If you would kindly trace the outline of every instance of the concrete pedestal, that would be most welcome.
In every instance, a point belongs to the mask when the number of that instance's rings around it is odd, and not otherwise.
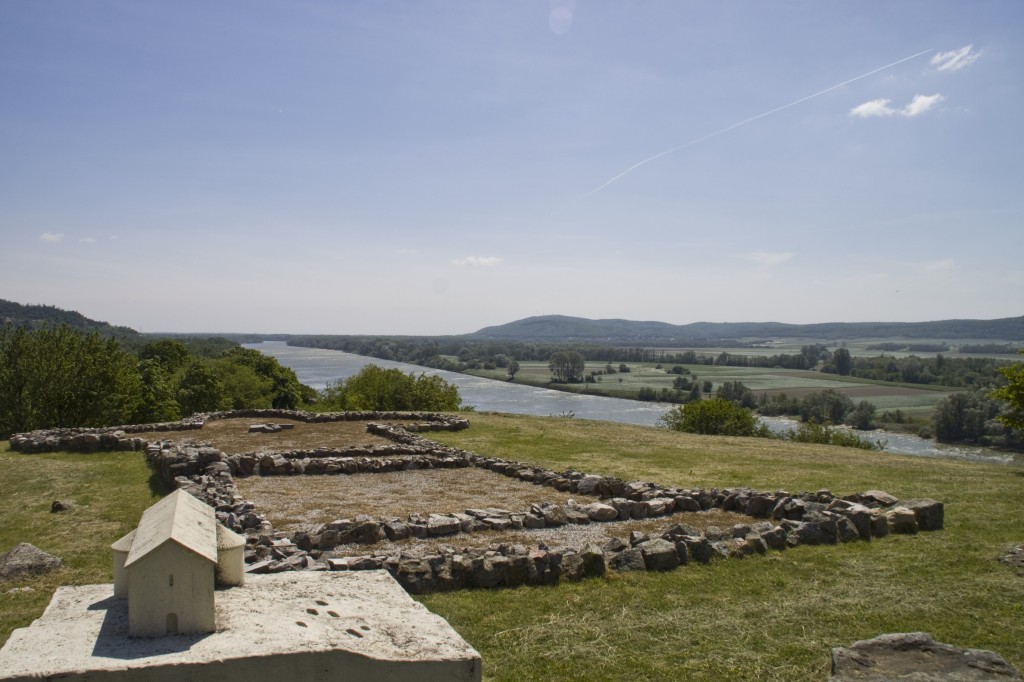
[[[128,638],[127,600],[114,597],[112,584],[59,588],[43,615],[29,627],[16,630],[0,652],[0,680],[7,682],[53,677],[69,681],[111,682],[115,681],[170,682],[210,680],[247,682],[291,680],[387,680],[391,682],[478,682],[481,678],[481,656],[445,622],[415,601],[384,571],[364,571],[348,573],[306,572],[246,576],[246,585],[216,592],[216,633],[145,638]]]

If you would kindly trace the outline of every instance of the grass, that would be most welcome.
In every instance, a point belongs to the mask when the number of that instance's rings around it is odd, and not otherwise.
[[[46,552],[63,558],[62,568],[44,576],[0,582],[0,641],[5,641],[12,629],[25,626],[39,616],[57,586],[105,583],[112,582],[110,544],[134,528],[143,511],[165,493],[151,474],[141,453],[59,454],[23,455],[9,452],[8,443],[2,442],[0,449],[0,553],[21,542],[29,542]],[[49,512],[54,500],[72,503],[72,510],[55,514]],[[13,588],[32,587],[32,592],[12,592]]]
[[[679,486],[721,487],[747,485],[760,489],[815,490],[825,487],[840,495],[878,487],[900,497],[932,497],[946,503],[946,530],[829,547],[803,547],[758,557],[689,566],[661,574],[611,573],[605,578],[552,587],[464,591],[417,598],[446,619],[483,655],[485,680],[819,680],[827,678],[830,648],[887,632],[923,630],[947,643],[994,650],[1024,670],[1024,573],[997,562],[1008,544],[1024,542],[1024,469],[756,439],[704,437],[650,428],[573,419],[475,414],[467,431],[432,433],[430,438],[471,450],[562,470],[569,468]],[[0,586],[0,639],[39,615],[56,584],[110,581],[108,544],[127,531],[155,498],[140,454],[19,456],[0,446],[0,550],[26,539],[64,558],[68,565],[55,574]],[[48,510],[53,498],[77,501],[71,529],[55,523]],[[6,591],[27,584],[37,592],[11,594]]]
[[[814,490],[824,486],[842,494],[873,488],[885,489],[900,497],[932,497],[946,502],[946,530],[832,547],[806,547],[757,558],[694,566],[664,574],[612,574],[606,579],[550,588],[440,594],[421,598],[428,607],[448,619],[483,655],[487,679],[632,680],[691,679],[816,680],[827,678],[829,648],[887,632],[923,630],[948,643],[996,650],[1019,668],[1024,668],[1024,575],[996,561],[1007,544],[1024,541],[1024,509],[1016,502],[1024,491],[1024,468],[919,459],[855,450],[747,439],[713,438],[606,423],[480,414],[474,417],[472,429],[456,434],[437,434],[438,440],[484,452],[548,465],[691,486],[751,485],[762,489]]]
[[[785,393],[789,396],[798,398],[812,391],[835,389],[847,394],[855,401],[866,400],[873,403],[880,409],[898,409],[931,413],[937,403],[955,389],[949,387],[888,382],[844,376],[824,374],[816,371],[708,365],[684,365],[692,373],[686,377],[712,381],[715,390],[725,382],[740,381],[756,393]],[[554,388],[577,393],[588,393],[635,399],[641,388],[670,389],[676,376],[668,371],[674,364],[665,362],[660,370],[656,363],[628,363],[631,372],[600,375],[600,382],[573,384],[550,384],[551,374],[545,361],[522,361],[514,383]],[[509,380],[505,369],[490,370],[468,370],[469,374],[505,381]],[[586,372],[605,369],[606,362],[587,362]],[[612,363],[613,367],[618,368],[619,363]]]

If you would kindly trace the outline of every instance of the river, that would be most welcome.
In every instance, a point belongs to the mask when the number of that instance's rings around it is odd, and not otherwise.
[[[284,342],[267,342],[245,345],[273,357],[295,372],[300,382],[319,390],[328,384],[357,374],[365,365],[372,363],[385,368],[397,368],[405,372],[422,372],[439,376],[458,387],[463,403],[483,412],[500,412],[538,416],[573,415],[578,418],[609,421],[654,427],[661,416],[674,406],[666,403],[645,402],[562,392],[543,388],[514,384],[400,362],[384,360],[333,350],[289,346]],[[1014,455],[982,448],[946,445],[908,435],[879,430],[865,434],[868,439],[883,441],[885,452],[996,463],[1011,463],[1015,461]],[[776,432],[796,425],[791,419],[761,418]]]

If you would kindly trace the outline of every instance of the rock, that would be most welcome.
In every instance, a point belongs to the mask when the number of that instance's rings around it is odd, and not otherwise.
[[[943,503],[930,499],[914,499],[902,501],[900,506],[904,507],[913,511],[916,519],[919,530],[923,531],[942,530],[944,522],[944,507]]]
[[[884,512],[893,533],[904,534],[915,534],[919,531],[915,511],[900,506]]]
[[[587,514],[592,521],[610,521],[616,519],[618,514],[615,508],[609,505],[597,502],[587,505],[582,508]]]
[[[1024,544],[1019,544],[1009,548],[1008,552],[1000,558],[1000,561],[1010,566],[1024,569]]]
[[[611,567],[620,571],[642,571],[647,570],[642,551],[637,548],[631,548],[614,555],[610,562]]]
[[[878,505],[885,506],[892,506],[899,502],[899,499],[886,492],[877,490],[869,490],[860,495],[863,502],[870,503],[872,502]]]
[[[590,495],[594,494],[598,486],[602,483],[604,479],[602,476],[594,475],[586,475],[577,483],[577,493],[582,494]]]
[[[641,550],[644,562],[648,570],[670,570],[676,568],[681,563],[674,543],[659,538],[640,543],[636,548]]]
[[[6,553],[0,555],[0,579],[10,579],[30,575],[39,575],[47,573],[60,567],[62,563],[62,559],[47,553],[28,543],[20,543]]]
[[[452,516],[433,514],[428,518],[427,525],[427,531],[429,535],[435,537],[455,534],[461,532],[461,525],[458,519]]]
[[[1005,680],[1020,681],[1024,679],[1009,663],[996,653],[986,650],[962,648],[936,642],[927,632],[884,634],[869,640],[859,641],[846,648],[832,648],[832,673],[828,682],[884,682],[902,680],[918,682],[964,682]]]

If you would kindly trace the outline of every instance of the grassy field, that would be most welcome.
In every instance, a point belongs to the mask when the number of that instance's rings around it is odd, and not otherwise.
[[[791,397],[799,397],[811,391],[834,389],[847,393],[855,401],[866,400],[875,404],[880,411],[900,409],[909,414],[930,416],[936,404],[954,390],[946,387],[904,384],[825,374],[816,371],[696,365],[684,365],[691,373],[686,377],[691,379],[696,375],[700,381],[711,380],[714,391],[725,382],[740,381],[756,393],[785,393]],[[599,382],[590,384],[553,385],[550,387],[577,392],[599,393],[616,397],[635,398],[640,388],[671,389],[676,375],[668,371],[674,365],[664,364],[660,370],[655,363],[627,363],[631,372],[601,375]],[[550,386],[551,374],[545,361],[522,361],[515,382],[539,386]],[[466,373],[501,380],[508,380],[506,369],[490,370],[470,370]],[[608,363],[594,362],[586,364],[586,371],[603,370]],[[617,370],[619,363],[612,363]]]
[[[848,449],[755,439],[703,437],[649,428],[572,419],[476,414],[466,432],[430,434],[434,439],[476,451],[563,470],[569,468],[679,486],[750,486],[760,489],[815,490],[825,487],[840,495],[878,487],[902,498],[931,497],[946,503],[946,528],[942,531],[829,547],[803,547],[758,557],[687,566],[665,574],[611,574],[606,578],[550,587],[435,594],[418,599],[450,622],[483,655],[485,680],[821,680],[827,677],[830,648],[886,632],[924,630],[945,642],[997,651],[1024,670],[1024,575],[996,560],[1008,544],[1024,542],[1024,468],[907,457]],[[109,544],[129,529],[155,497],[141,454],[79,455],[21,455],[8,452],[0,445],[0,551],[26,540],[65,558],[66,567],[50,576],[0,585],[0,641],[40,614],[56,584],[110,582]],[[48,508],[53,499],[70,499],[78,505],[67,524],[58,524]],[[26,585],[35,592],[9,592]]]

